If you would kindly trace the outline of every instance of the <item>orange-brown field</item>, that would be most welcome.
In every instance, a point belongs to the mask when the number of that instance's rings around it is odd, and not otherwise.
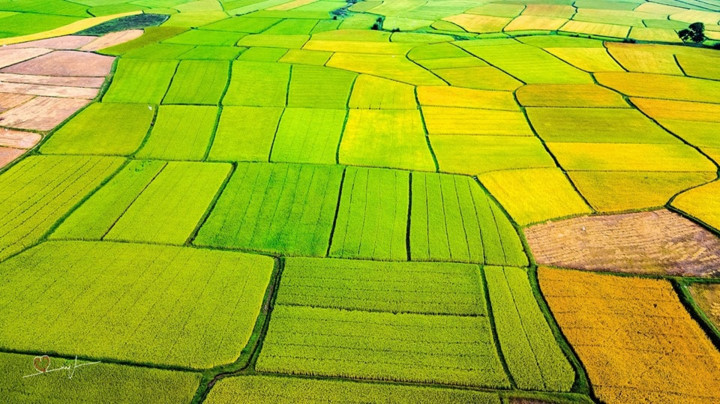
[[[525,230],[526,237],[538,264],[570,268],[604,271],[701,276],[716,275],[720,270],[720,239],[700,226],[677,214],[666,210],[602,216],[586,216],[531,226]]]
[[[585,367],[597,398],[608,403],[710,403],[720,401],[720,353],[697,323],[688,314],[668,281],[662,280],[620,277],[576,271],[540,268],[538,272],[540,286],[554,316]]]

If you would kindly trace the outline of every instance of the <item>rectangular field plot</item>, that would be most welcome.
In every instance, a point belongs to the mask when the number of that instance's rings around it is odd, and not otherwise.
[[[681,210],[720,231],[720,199],[718,197],[720,190],[720,181],[716,181],[688,191],[679,195],[672,203],[673,206]]]
[[[487,46],[479,42],[471,41],[461,41],[456,44],[469,52],[487,61],[491,64],[528,84],[535,83],[577,84],[592,83],[592,77],[588,74],[571,66],[541,50],[532,46],[520,44],[515,45]]]
[[[282,107],[286,105],[288,82],[290,78],[290,65],[275,63],[240,61],[235,61],[232,66],[231,78],[230,83],[223,101],[223,105],[259,106]]]
[[[716,172],[716,167],[712,162],[691,147],[683,144],[630,144],[606,143],[548,143],[548,146],[564,169],[570,171],[659,171],[674,172],[705,171]]]
[[[203,29],[231,32],[248,33],[258,33],[265,30],[281,21],[279,18],[255,17],[240,16],[226,19],[203,26]]]
[[[133,59],[138,60],[168,60],[178,59],[183,54],[193,49],[194,45],[173,44],[153,43],[137,49],[134,49],[122,55],[124,60],[129,60]]]
[[[482,316],[487,315],[483,284],[479,267],[471,264],[408,262],[385,262],[320,258],[287,258],[276,302],[283,305],[308,306],[349,310],[382,311],[396,313],[441,314]]]
[[[137,154],[137,158],[153,158],[169,160],[203,160],[214,132],[219,108],[210,106],[196,106],[162,105],[159,109],[158,115],[149,138]]]
[[[509,169],[554,167],[555,163],[543,146],[540,140],[535,137],[455,135],[455,136],[440,135],[438,136],[430,136],[430,141],[441,171],[453,173],[473,175],[489,171]]]
[[[436,68],[432,71],[451,85],[456,87],[477,89],[503,91],[512,91],[524,84],[498,68],[490,66],[474,66],[472,67],[444,68]]]
[[[156,177],[165,167],[168,163],[161,161],[147,161],[135,160],[128,163],[124,168],[80,206],[51,234],[50,238],[65,239],[76,239],[99,240],[103,237],[121,215],[125,212],[138,196]]]
[[[280,48],[258,47],[252,47],[250,48],[240,48],[245,50],[238,56],[237,60],[242,62],[263,63],[272,63],[276,62],[288,52],[288,49]]]
[[[342,109],[346,108],[351,89],[357,74],[342,70],[316,66],[296,65],[292,67],[291,78],[289,87],[288,102],[289,107],[323,108],[334,109]]]
[[[598,399],[608,403],[649,402],[717,402],[720,398],[720,379],[717,374],[720,363],[720,353],[702,330],[686,311],[669,281],[623,277],[574,271],[539,268],[540,286],[559,325],[583,363]]]
[[[251,336],[275,262],[270,258],[233,252],[215,251],[192,248],[123,243],[93,242],[58,242],[44,243],[0,264],[3,281],[0,290],[1,302],[6,309],[0,312],[0,324],[14,324],[0,329],[0,344],[9,349],[55,353],[68,356],[75,355],[198,369],[231,363],[237,359]],[[42,333],[35,332],[37,324],[44,324]],[[23,321],[30,312],[36,321]]]
[[[309,35],[297,35],[275,34],[264,34],[254,34],[248,35],[239,40],[237,44],[238,46],[249,47],[267,47],[289,49],[300,49],[309,39]]]
[[[199,45],[222,46],[231,46],[235,45],[237,41],[246,34],[240,33],[234,33],[219,31],[214,31],[201,29],[187,31],[171,38],[163,41],[163,43],[171,43],[180,44]]]
[[[47,143],[42,146],[42,152],[50,154],[93,154],[126,155],[134,153],[138,148],[147,134],[155,114],[155,107],[141,104],[97,103],[90,106],[75,117],[51,136]]]
[[[499,110],[516,111],[520,109],[510,91],[501,91],[479,90],[465,88],[444,86],[421,86],[417,88],[417,95],[419,103],[424,106],[460,107]]]
[[[37,242],[60,219],[88,194],[121,166],[124,159],[104,157],[31,156],[23,160],[0,176],[0,217],[4,218],[0,224],[0,259],[3,259]]]
[[[320,166],[256,163],[240,163],[206,222],[199,232],[194,244],[209,246],[278,252],[289,255],[324,256],[327,250],[338,200],[343,168],[339,166]]]
[[[405,171],[348,167],[346,171],[329,255],[334,257],[375,259],[380,260],[399,260],[403,261],[407,259],[406,241],[409,198],[409,173]]]
[[[711,80],[658,74],[605,72],[596,74],[596,79],[600,84],[616,90],[628,96],[669,99],[684,101],[692,101],[712,103],[720,103],[720,82]]]
[[[224,61],[214,61],[186,60],[180,62],[172,83],[168,91],[163,100],[163,104],[190,104],[213,105],[218,105],[228,83],[229,63]]]
[[[335,310],[331,309],[279,305],[274,308],[269,328],[256,368],[260,371],[402,381],[408,381],[495,387],[508,387],[508,381],[498,357],[487,317],[449,316],[435,316]]]
[[[628,71],[635,72],[665,74],[683,76],[684,74],[676,62],[673,48],[663,47],[659,47],[643,45],[608,42],[607,47],[610,54],[618,63]]]
[[[231,61],[236,59],[240,55],[244,48],[229,46],[198,46],[193,49],[180,55],[179,59],[184,60],[222,60]]]
[[[527,112],[530,121],[540,137],[547,142],[616,143],[669,144],[680,144],[680,141],[638,111],[631,109],[603,108],[528,108]]]
[[[335,403],[348,403],[360,397],[372,398],[379,402],[396,402],[417,403],[424,402],[443,403],[462,402],[482,404],[502,404],[497,394],[468,390],[441,389],[427,387],[409,386],[329,380],[314,380],[298,378],[259,376],[225,377],[213,387],[206,400],[207,404],[218,404],[230,402],[251,403],[267,402],[289,404],[307,401]]]
[[[269,157],[280,118],[283,113],[283,108],[265,107],[250,107],[238,106],[236,107],[224,107],[220,119],[208,158],[212,160],[227,161],[267,161]]]
[[[347,113],[346,109],[291,108],[286,108],[282,115],[272,147],[271,161],[282,162],[310,163],[321,164],[335,164],[337,153]],[[255,127],[257,122],[251,121]]]
[[[430,135],[495,135],[518,136],[534,136],[522,112],[443,107],[425,106],[422,111],[427,129]]]
[[[455,59],[469,57],[470,55],[458,47],[448,43],[436,43],[438,44],[420,45],[413,48],[407,55],[408,58],[414,61],[419,61],[441,59]],[[486,64],[478,59],[478,62],[485,66]]]
[[[364,54],[356,53],[335,53],[327,63],[327,67],[333,67],[381,77],[413,85],[446,85],[443,81],[425,69],[411,62],[405,58],[393,55]]]
[[[717,117],[720,113],[720,104],[714,104],[698,102],[677,101],[661,99],[639,98],[632,97],[630,100],[632,104],[651,117],[659,121],[676,120],[717,122]]]
[[[570,391],[576,376],[572,367],[564,355],[546,321],[533,295],[526,271],[520,268],[484,267],[499,341],[510,371],[519,388],[533,390]]]
[[[435,171],[435,165],[428,146],[420,114],[417,110],[363,110],[351,109],[349,115],[339,152],[340,162],[344,164],[431,171]]]
[[[177,244],[183,244],[191,235],[199,223],[227,177],[231,168],[230,164],[208,163],[170,162],[162,171],[139,195],[117,220],[104,238],[110,240],[138,241]]]
[[[3,375],[0,379],[0,396],[9,402],[25,402],[30,397],[51,397],[54,402],[110,402],[114,403],[123,401],[140,402],[148,400],[158,403],[190,402],[199,386],[201,375],[197,373],[153,369],[102,363],[85,365],[86,361],[78,360],[74,373],[70,370],[52,370],[75,365],[74,360],[54,356],[50,357],[48,372],[42,375],[34,366],[34,355],[0,353],[0,371]],[[38,375],[25,378],[26,375]]]
[[[499,265],[524,266],[528,264],[519,236],[507,217],[500,208],[471,177],[438,174],[412,173],[412,189],[410,237],[411,258],[415,261],[446,261],[480,263]]]
[[[519,103],[526,107],[563,107],[630,108],[620,94],[595,84],[534,84],[521,87],[516,93]]]
[[[508,212],[511,217],[521,226],[554,218],[566,216],[591,213],[592,209],[586,204],[562,171],[557,168],[540,168],[536,169],[526,169],[495,171],[482,174],[477,177],[480,181]]]
[[[595,210],[603,212],[616,212],[664,206],[674,195],[680,192],[716,179],[716,173],[708,171],[702,172],[655,172],[647,171],[643,172],[629,171],[569,171],[568,175],[581,193],[588,201]]]
[[[110,87],[103,98],[103,102],[116,102],[160,104],[174,75],[178,61],[156,61],[128,59],[122,59],[118,62],[117,69]]]
[[[289,49],[279,60],[279,62],[286,63],[309,65],[323,66],[333,54],[330,52],[316,51],[305,50]]]
[[[349,108],[370,109],[416,109],[417,106],[414,87],[410,85],[390,80],[368,75],[360,75],[353,86],[352,95],[349,102]]]
[[[623,68],[619,66],[609,54],[605,48],[589,47],[551,47],[544,49],[554,56],[580,69],[590,72],[624,72]]]

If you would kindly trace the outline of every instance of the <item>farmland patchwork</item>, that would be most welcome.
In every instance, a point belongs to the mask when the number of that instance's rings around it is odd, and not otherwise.
[[[716,0],[494,1],[396,0],[0,0],[0,299],[0,397],[10,402],[49,401],[199,403],[256,402],[402,402],[553,403],[718,402],[720,357],[720,68],[720,4]],[[703,23],[702,43],[688,44],[678,35]]]

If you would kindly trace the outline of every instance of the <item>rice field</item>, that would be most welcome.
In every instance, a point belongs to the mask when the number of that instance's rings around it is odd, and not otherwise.
[[[644,398],[663,401],[686,400],[690,402],[710,402],[717,399],[716,386],[718,381],[714,370],[720,361],[720,354],[707,336],[685,310],[668,281],[636,278],[622,278],[605,275],[541,268],[539,272],[540,285],[560,326],[584,363],[597,395],[606,402],[634,402]],[[637,369],[648,369],[641,373]]]
[[[250,337],[273,267],[273,259],[230,252],[223,252],[186,248],[118,243],[57,241],[40,245],[2,263],[4,281],[2,324],[24,324],[25,330],[3,327],[0,346],[19,351],[45,351],[67,356],[81,355],[101,359],[108,358],[195,369],[207,368],[236,361]],[[48,324],[42,334],[32,333],[36,323],[20,322],[17,316],[24,316],[31,312],[39,323]],[[54,299],[40,299],[48,291],[43,285],[52,285],[53,295],[66,298],[67,305],[57,305]],[[29,273],[28,269],[32,262],[42,262]],[[213,262],[213,268],[206,267],[206,262]],[[107,256],[115,257],[112,261],[104,260]],[[215,313],[209,318],[204,312]],[[96,324],[91,329],[86,324]]]
[[[0,397],[9,402],[136,402],[187,403],[271,402],[608,403],[663,402],[714,403],[718,397],[720,236],[719,43],[720,5],[716,1],[634,0],[462,0],[0,0],[0,281]],[[679,33],[704,23],[703,37],[696,44]]]

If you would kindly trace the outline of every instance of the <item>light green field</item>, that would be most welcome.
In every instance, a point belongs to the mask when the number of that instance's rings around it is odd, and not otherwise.
[[[208,157],[211,160],[227,161],[231,160],[240,161],[267,161],[270,153],[279,120],[283,112],[282,108],[268,107],[257,107],[232,106],[223,108],[213,142]]]
[[[152,105],[139,104],[98,103],[90,106],[69,123],[53,134],[52,139],[43,146],[42,151],[49,154],[89,154],[128,155],[134,153],[140,146],[147,134],[156,112],[157,107]],[[131,116],[135,119],[128,120],[127,116]]]
[[[32,156],[24,160],[0,177],[0,213],[5,219],[0,226],[0,258],[4,259],[33,245],[70,209],[120,167],[123,159],[107,157]],[[51,171],[53,176],[43,175]]]
[[[337,381],[321,381],[304,379],[284,378],[261,376],[249,376],[222,379],[211,391],[207,399],[207,403],[224,403],[229,401],[250,403],[263,402],[290,403],[307,400],[318,400],[341,403],[350,401],[358,397],[370,397],[378,401],[416,402],[427,400],[437,403],[448,403],[460,401],[487,404],[500,404],[500,399],[495,394],[468,390],[450,390],[408,386],[394,386],[383,384],[372,384]]]
[[[222,61],[182,61],[178,66],[173,82],[163,100],[163,104],[183,104],[218,105],[227,85],[227,76],[229,72],[229,64]]]
[[[339,160],[341,164],[368,166],[377,166],[391,168],[401,168],[428,171],[434,171],[435,165],[427,143],[421,115],[418,111],[408,110],[358,110],[354,109],[349,111],[348,118],[339,151]]]
[[[508,385],[493,342],[489,322],[484,317],[433,316],[352,311],[290,306],[276,306],[257,366],[257,370],[298,374],[335,375],[357,378],[382,379],[477,386],[504,387]],[[394,360],[388,361],[388,354]]]
[[[323,164],[335,164],[337,152],[347,113],[345,109],[292,108],[286,108],[283,113],[272,146],[272,153],[269,160],[276,162],[293,162]]]
[[[414,173],[412,177],[412,189],[410,235],[410,252],[413,260],[485,263],[490,264],[524,266],[528,263],[516,231],[499,207],[472,179],[463,176],[441,175]]]
[[[342,167],[254,163],[240,163],[231,178],[207,221],[201,228],[195,241],[198,245],[277,252],[289,255],[324,256],[332,228],[342,174]]]
[[[345,173],[335,228],[329,253],[330,256],[349,258],[361,258],[383,260],[407,260],[406,236],[409,201],[409,173],[401,171],[349,167]]]
[[[0,392],[5,399],[14,402],[25,402],[28,396],[43,397],[43,402],[60,403],[73,401],[118,403],[122,402],[150,400],[157,403],[166,403],[189,402],[200,384],[200,375],[195,373],[153,369],[102,363],[89,365],[82,365],[90,362],[79,360],[78,364],[83,366],[76,368],[71,378],[67,377],[71,371],[63,370],[42,375],[33,366],[34,355],[0,353],[0,368],[3,375]],[[52,356],[50,360],[50,369],[57,369],[75,364],[74,360]],[[23,376],[34,374],[39,376],[23,378]]]
[[[0,314],[0,323],[17,325],[14,329],[3,327],[0,333],[0,346],[14,350],[56,352],[68,356],[81,354],[93,358],[105,358],[190,368],[206,368],[235,361],[250,337],[273,267],[273,261],[269,258],[235,253],[186,248],[123,243],[89,242],[49,242],[4,262],[0,267],[4,279],[2,296],[3,310]],[[68,304],[58,305],[55,299],[44,299],[48,290],[45,285],[52,285],[51,295],[64,299]],[[45,324],[44,333],[34,333],[36,324]],[[36,318],[34,322],[21,321],[30,313]],[[207,262],[213,262],[212,268],[206,266]],[[205,312],[215,313],[210,318]]]
[[[160,104],[170,84],[178,64],[176,61],[156,61],[148,60],[120,59],[112,84],[103,98],[104,102],[143,103],[150,104]]]
[[[163,105],[159,107],[158,114],[148,139],[136,155],[139,158],[152,158],[170,160],[202,160],[206,154],[212,138],[218,114],[218,108],[209,106],[185,106]]]
[[[527,389],[562,391],[569,391],[575,379],[574,371],[559,347],[538,306],[532,293],[525,270],[518,268],[485,267],[485,271],[500,344],[509,369],[519,387]],[[527,358],[534,358],[533,362]]]
[[[281,284],[276,303],[284,305],[299,305],[348,310],[382,311],[424,314],[470,315],[486,315],[487,311],[479,269],[476,265],[452,263],[407,263],[333,259],[287,258]],[[317,288],[318,283],[322,284],[323,288]]]

